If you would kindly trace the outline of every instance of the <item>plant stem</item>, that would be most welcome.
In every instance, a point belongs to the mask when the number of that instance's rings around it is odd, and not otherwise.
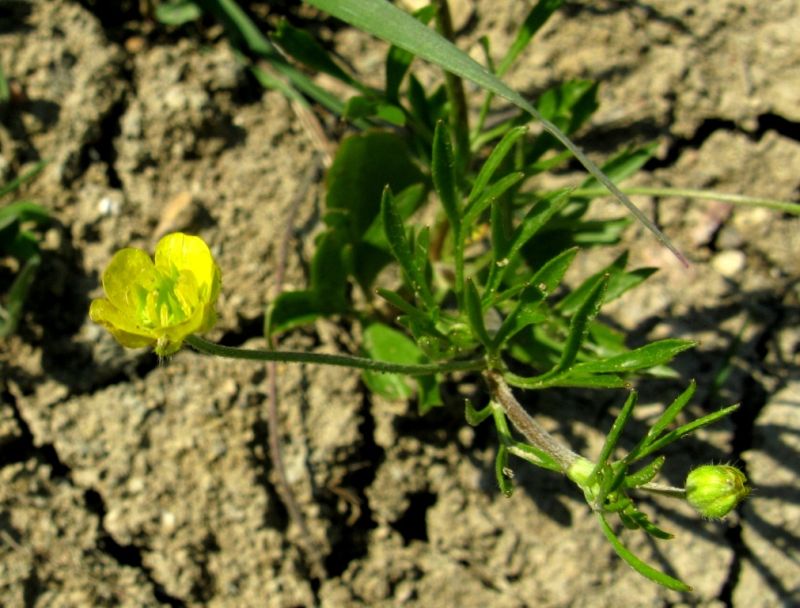
[[[509,419],[517,430],[533,445],[547,454],[557,462],[563,472],[567,472],[570,467],[580,456],[558,441],[527,413],[514,396],[510,388],[500,373],[488,369],[484,374],[488,382],[493,399],[501,405]]]
[[[464,310],[464,306],[463,302],[465,282],[464,275],[464,236],[461,234],[462,228],[455,230],[453,235],[454,241],[454,270],[455,274],[454,281],[454,289],[458,304],[459,310]]]
[[[445,71],[445,83],[447,95],[451,105],[451,126],[454,132],[456,141],[455,154],[457,173],[460,182],[464,175],[469,164],[470,148],[470,135],[468,117],[468,109],[462,79],[449,71]],[[450,42],[454,42],[454,34],[449,6],[447,0],[435,0],[436,8],[436,23],[440,34]]]
[[[642,490],[669,497],[685,499],[686,495],[686,489],[658,483],[656,482],[650,482],[636,487],[635,490]]]
[[[483,358],[439,363],[411,364],[401,364],[342,354],[313,353],[298,351],[265,350],[257,349],[244,349],[219,345],[195,335],[186,338],[186,343],[198,351],[207,354],[221,357],[257,361],[273,361],[328,365],[362,369],[385,373],[394,373],[414,376],[461,371],[479,371],[487,368]]]
[[[768,208],[800,216],[800,204],[773,199],[759,198],[736,194],[715,192],[708,190],[661,187],[633,187],[621,189],[627,195],[643,195],[661,197],[678,197],[716,200],[737,205]],[[610,193],[604,188],[597,188],[575,189],[570,195],[577,197],[587,197],[606,196]]]

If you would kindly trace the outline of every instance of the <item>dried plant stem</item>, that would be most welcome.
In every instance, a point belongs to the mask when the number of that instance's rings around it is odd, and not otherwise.
[[[493,399],[500,404],[508,418],[516,429],[534,446],[551,456],[559,465],[565,473],[580,456],[558,441],[533,418],[524,409],[514,396],[509,386],[498,372],[490,370],[484,374],[488,382]]]
[[[278,409],[277,365],[275,361],[267,361],[268,387],[267,420],[268,424],[268,449],[277,481],[276,490],[285,506],[292,522],[299,528],[301,535],[300,548],[303,553],[312,575],[322,580],[326,574],[324,563],[320,557],[321,552],[309,530],[304,517],[300,509],[288,480],[282,455],[282,447]],[[311,163],[311,168],[299,188],[291,204],[285,230],[281,242],[277,260],[276,275],[275,298],[282,292],[292,231],[299,208],[312,184],[318,181],[321,175],[321,165],[316,161]],[[326,166],[330,163],[328,155],[322,154],[327,161]]]

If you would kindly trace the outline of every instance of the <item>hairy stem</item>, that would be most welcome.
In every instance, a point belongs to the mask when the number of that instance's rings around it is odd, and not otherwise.
[[[685,499],[686,495],[686,492],[684,488],[675,487],[655,482],[650,482],[636,487],[635,490],[642,490],[668,497]]]
[[[342,354],[313,353],[298,351],[247,349],[219,345],[195,335],[186,338],[186,343],[198,351],[207,354],[221,357],[257,361],[271,361],[329,365],[362,369],[385,373],[394,373],[414,376],[461,371],[481,371],[487,366],[483,358],[439,363],[413,364],[401,364]]]
[[[558,441],[527,413],[515,397],[500,373],[490,370],[484,373],[489,385],[493,399],[501,405],[507,416],[514,426],[530,443],[550,456],[558,463],[565,474],[570,467],[580,456]]]

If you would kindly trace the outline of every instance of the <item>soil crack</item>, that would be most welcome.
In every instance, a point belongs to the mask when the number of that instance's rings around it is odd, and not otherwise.
[[[3,444],[0,450],[0,467],[23,462],[33,458],[48,466],[50,470],[50,479],[66,480],[73,488],[80,489],[73,482],[70,467],[61,460],[54,445],[50,443],[37,445],[33,434],[19,407],[15,397],[9,390],[3,390],[2,397],[3,402],[9,405],[12,411],[14,420],[19,430],[19,437]],[[104,521],[107,510],[100,494],[92,489],[83,491],[85,509],[98,517],[98,532],[97,549],[111,557],[119,565],[135,568],[143,573],[147,581],[152,585],[155,597],[161,604],[177,608],[185,606],[183,601],[170,595],[154,577],[151,571],[143,562],[141,549],[134,545],[120,545],[104,527]],[[26,584],[26,594],[38,585],[34,571]]]
[[[732,120],[717,118],[706,118],[690,137],[674,138],[663,158],[651,158],[643,167],[643,171],[652,171],[673,166],[686,151],[700,149],[710,137],[718,131],[724,131],[742,134],[754,142],[759,142],[769,132],[775,132],[783,137],[800,142],[800,123],[791,121],[778,115],[770,113],[765,113],[756,117],[758,127],[754,130],[746,130]]]

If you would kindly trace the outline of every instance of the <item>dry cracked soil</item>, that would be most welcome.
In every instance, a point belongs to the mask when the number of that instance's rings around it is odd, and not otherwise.
[[[175,229],[196,232],[209,241],[225,276],[218,324],[209,337],[229,345],[260,346],[264,304],[274,292],[281,236],[292,226],[286,283],[302,287],[320,214],[319,146],[280,94],[259,89],[215,27],[178,32],[156,24],[146,2],[0,0],[0,63],[11,84],[11,99],[0,114],[0,184],[42,157],[50,164],[21,194],[51,210],[56,222],[44,235],[44,260],[18,334],[0,343],[0,604],[4,606],[271,606],[563,607],[700,606],[751,608],[800,605],[800,218],[775,212],[678,198],[636,199],[692,259],[686,270],[637,227],[627,230],[624,244],[603,254],[581,256],[574,277],[590,272],[628,246],[634,263],[662,268],[646,285],[608,308],[608,319],[630,332],[632,343],[669,336],[697,339],[702,344],[677,360],[683,381],[642,383],[639,415],[628,441],[693,377],[700,387],[692,414],[740,401],[736,415],[669,452],[664,479],[678,485],[693,462],[731,460],[744,466],[757,490],[735,516],[722,523],[699,520],[685,505],[653,499],[644,508],[677,537],[657,544],[631,534],[627,542],[647,560],[694,585],[693,594],[678,594],[648,583],[615,557],[574,486],[549,473],[517,466],[513,498],[501,496],[493,481],[494,438],[488,429],[467,426],[454,387],[447,407],[420,418],[412,404],[372,398],[355,371],[278,365],[280,425],[287,473],[308,527],[307,537],[292,524],[275,488],[275,474],[266,453],[268,377],[262,364],[209,359],[185,350],[162,364],[150,353],[124,350],[86,318],[89,300],[99,294],[99,274],[117,249],[128,245],[150,249],[161,234]],[[601,159],[623,145],[658,140],[660,149],[633,183],[701,188],[797,201],[800,182],[800,4],[795,0],[636,1],[566,2],[509,74],[508,82],[531,98],[555,83],[577,76],[601,81],[601,107],[578,139],[591,155]],[[550,429],[587,454],[596,454],[620,399],[619,393],[547,392],[535,404],[536,413]],[[479,58],[482,35],[503,50],[532,1],[453,0],[458,45]],[[320,30],[346,61],[379,83],[385,46],[351,30],[323,25]],[[284,340],[284,345],[327,352],[357,349],[348,325],[326,321]],[[261,24],[286,6],[244,2]],[[322,124],[334,142],[342,127],[325,117]],[[302,541],[314,549],[316,569],[298,548]]]

